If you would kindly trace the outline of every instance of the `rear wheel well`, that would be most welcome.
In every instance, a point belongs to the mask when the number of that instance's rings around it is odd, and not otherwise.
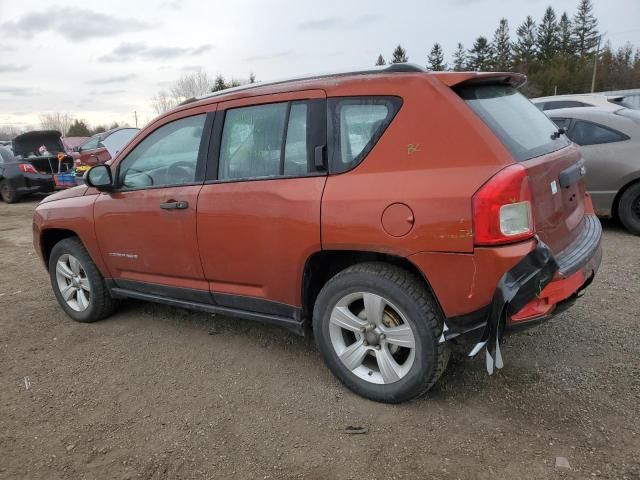
[[[623,186],[617,193],[615,197],[612,205],[611,216],[616,219],[620,220],[618,212],[619,203],[622,196],[626,190],[635,184],[640,182],[640,178],[636,178]]]
[[[397,266],[412,273],[421,281],[432,296],[443,316],[443,313],[433,290],[425,277],[415,265],[405,258],[393,255],[374,252],[360,251],[350,251],[331,250],[317,252],[309,257],[306,263],[303,275],[302,294],[303,317],[310,322],[312,318],[316,298],[326,282],[342,270],[357,264],[375,261]]]
[[[66,238],[77,237],[76,233],[70,230],[64,229],[47,229],[42,232],[41,237],[41,245],[42,253],[45,263],[48,269],[49,259],[50,255],[53,248],[57,243]]]

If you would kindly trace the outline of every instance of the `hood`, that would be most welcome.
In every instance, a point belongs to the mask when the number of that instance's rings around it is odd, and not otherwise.
[[[40,146],[45,145],[49,153],[55,156],[58,152],[65,152],[65,148],[62,142],[60,132],[55,130],[43,130],[39,131],[31,131],[17,136],[12,139],[13,152],[15,156],[29,157],[30,155],[39,156],[38,150]]]
[[[68,198],[71,198],[83,196],[87,191],[90,188],[84,184],[64,190],[62,190],[46,197],[39,203],[47,203]]]

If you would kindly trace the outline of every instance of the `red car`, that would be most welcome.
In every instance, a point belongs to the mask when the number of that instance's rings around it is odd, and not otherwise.
[[[112,158],[113,149],[108,148],[111,143],[115,143],[120,146],[125,144],[138,133],[139,129],[126,127],[124,128],[118,128],[94,135],[77,147],[74,148],[72,154],[74,158],[76,167],[81,166],[93,166],[104,163]]]
[[[48,269],[54,293],[65,312],[76,321],[92,322],[112,314],[117,298],[135,298],[277,324],[302,334],[311,326],[318,347],[329,369],[350,389],[372,400],[398,403],[426,392],[445,370],[451,348],[465,348],[471,357],[484,349],[489,371],[503,366],[498,342],[505,332],[539,323],[570,306],[593,279],[601,259],[601,226],[585,193],[583,161],[578,147],[517,90],[526,77],[510,73],[431,73],[410,65],[394,65],[384,69],[314,77],[227,90],[191,101],[154,120],[108,164],[90,169],[86,185],[49,197],[35,209],[34,244]]]

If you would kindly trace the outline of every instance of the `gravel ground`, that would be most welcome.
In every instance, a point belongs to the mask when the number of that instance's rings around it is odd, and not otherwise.
[[[298,337],[281,329],[245,321],[136,302],[126,302],[112,318],[90,325],[75,323],[65,316],[53,298],[47,275],[31,246],[31,215],[37,201],[26,201],[16,205],[0,205],[0,478],[257,478],[417,478],[472,479],[640,478],[640,334],[637,327],[640,309],[640,241],[611,222],[605,226],[603,268],[590,289],[574,307],[543,326],[508,338],[503,348],[506,367],[491,378],[484,373],[482,360],[454,362],[427,397],[395,407],[366,401],[344,389],[324,367],[311,339]],[[346,426],[367,427],[366,435],[345,435]],[[567,458],[570,468],[556,467],[557,456]]]

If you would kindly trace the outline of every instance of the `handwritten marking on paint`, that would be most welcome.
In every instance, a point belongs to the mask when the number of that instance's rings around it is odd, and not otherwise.
[[[413,154],[421,151],[420,146],[420,144],[411,144],[411,143],[407,145],[407,151],[408,155],[412,155]]]

